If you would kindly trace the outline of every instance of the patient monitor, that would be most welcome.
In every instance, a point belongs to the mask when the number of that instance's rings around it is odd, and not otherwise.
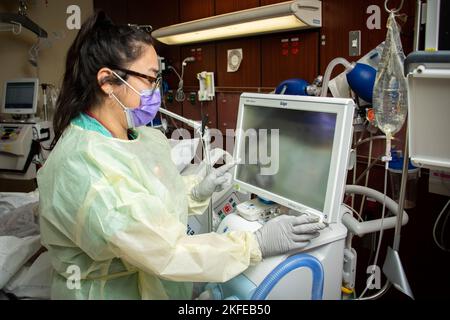
[[[39,84],[38,78],[28,78],[26,79],[21,79],[6,81],[4,85],[1,113],[7,114],[24,115],[35,115],[37,111]]]
[[[13,119],[0,121],[0,179],[21,180],[28,180],[35,179],[36,175],[36,167],[35,163],[42,163],[48,155],[49,151],[44,150],[49,148],[54,135],[51,122],[47,121],[42,121],[34,116],[37,112],[39,85],[38,79],[34,78],[27,78],[25,79],[10,80],[5,82],[0,112],[3,114],[13,115]],[[19,116],[21,120],[17,120]]]

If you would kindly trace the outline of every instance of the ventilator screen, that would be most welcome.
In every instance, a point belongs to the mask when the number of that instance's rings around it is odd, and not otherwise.
[[[238,180],[264,190],[293,202],[299,203],[322,212],[324,210],[330,170],[337,115],[333,113],[305,111],[282,108],[273,108],[250,105],[245,105],[242,117],[242,133],[239,145],[239,156],[242,163],[238,165],[236,176]]]

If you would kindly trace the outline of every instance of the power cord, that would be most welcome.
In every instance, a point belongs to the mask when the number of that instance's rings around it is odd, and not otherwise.
[[[386,212],[386,207],[387,189],[387,185],[388,171],[386,167],[385,169],[384,184],[384,195],[383,208],[382,212],[380,233],[378,243],[377,249],[375,255],[375,259],[373,265],[372,264],[373,267],[371,271],[373,276],[375,274],[379,256],[382,243],[383,236],[384,234],[384,230],[383,226]],[[364,290],[359,297],[361,300],[369,289],[369,287],[367,283],[366,286]],[[369,279],[373,278],[371,276]]]
[[[439,215],[435,223],[433,230],[433,237],[434,241],[439,248],[443,251],[448,252],[450,252],[450,248],[446,248],[444,242],[444,237],[445,229],[447,225],[450,214],[450,210],[447,210],[450,204],[450,200],[449,200]],[[446,213],[446,217],[445,218],[443,226],[442,224],[441,235],[441,241],[439,242],[437,238],[437,231],[440,220],[442,219],[445,213]]]

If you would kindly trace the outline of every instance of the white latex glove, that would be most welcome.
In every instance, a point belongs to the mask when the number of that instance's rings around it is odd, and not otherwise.
[[[255,232],[256,237],[260,246],[263,258],[283,254],[293,250],[299,250],[304,248],[309,244],[311,240],[320,236],[319,231],[325,228],[325,224],[318,222],[320,218],[308,215],[296,216],[282,215],[269,221],[261,228]]]
[[[212,172],[205,177],[201,182],[192,189],[191,193],[194,200],[201,202],[211,197],[214,192],[219,192],[223,190],[231,184],[232,175],[228,172],[237,164],[233,162],[234,163],[226,164],[217,169],[212,169]]]

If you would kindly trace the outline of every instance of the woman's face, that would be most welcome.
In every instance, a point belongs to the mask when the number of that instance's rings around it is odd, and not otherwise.
[[[145,45],[141,56],[136,60],[127,66],[127,69],[133,71],[156,78],[159,71],[159,67],[157,54],[153,46]],[[115,87],[114,92],[119,100],[126,106],[130,108],[137,108],[140,103],[140,96],[127,86],[124,84]],[[146,89],[153,89],[154,85],[147,79],[132,75],[129,75],[126,81],[139,92]]]

